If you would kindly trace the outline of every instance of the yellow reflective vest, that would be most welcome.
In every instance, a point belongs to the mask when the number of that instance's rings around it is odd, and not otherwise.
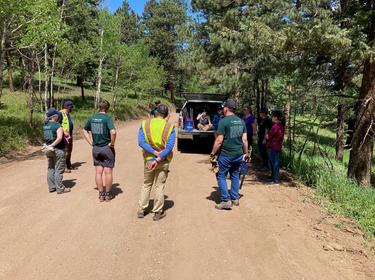
[[[160,118],[151,118],[142,122],[142,127],[146,142],[156,151],[161,151],[165,149],[168,139],[171,134],[174,127],[172,124],[167,123],[165,119]],[[152,159],[154,155],[148,153],[147,151],[143,150],[143,155],[145,160],[148,161]],[[173,157],[173,151],[167,155],[166,160],[171,161]]]
[[[62,126],[64,133],[70,134],[70,125],[68,117],[64,110],[59,111],[61,112],[63,117],[61,126]]]

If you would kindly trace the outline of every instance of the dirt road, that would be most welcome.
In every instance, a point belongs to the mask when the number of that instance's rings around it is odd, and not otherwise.
[[[71,193],[62,195],[48,194],[46,182],[46,160],[41,157],[0,166],[1,187],[0,203],[0,279],[39,279],[164,279],[258,279],[375,279],[374,262],[359,249],[363,240],[355,231],[342,232],[332,225],[324,210],[310,202],[301,190],[286,184],[279,188],[270,188],[258,181],[254,175],[247,181],[242,191],[241,206],[230,211],[219,211],[214,208],[214,201],[218,196],[215,179],[209,171],[208,155],[175,153],[166,193],[167,218],[153,223],[151,214],[142,220],[136,218],[137,202],[143,178],[141,153],[137,146],[137,131],[139,122],[127,122],[119,131],[117,146],[117,165],[115,170],[116,196],[111,203],[99,203],[93,180],[94,170],[91,162],[90,147],[82,140],[75,142],[73,158],[80,170],[65,175],[65,183],[73,187]]]

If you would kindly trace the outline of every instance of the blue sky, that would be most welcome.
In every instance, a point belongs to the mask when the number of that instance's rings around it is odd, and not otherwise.
[[[124,0],[104,0],[103,4],[102,6],[107,8],[112,12],[116,11],[116,9],[122,5],[123,1]],[[147,1],[148,0],[128,0],[129,3],[132,8],[140,15],[141,15],[143,11],[144,5]]]

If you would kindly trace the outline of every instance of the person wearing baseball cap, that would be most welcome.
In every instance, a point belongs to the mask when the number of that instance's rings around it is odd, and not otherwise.
[[[240,174],[239,170],[243,160],[247,160],[248,156],[248,150],[247,131],[244,121],[235,115],[236,103],[233,99],[228,99],[223,105],[223,109],[225,117],[220,120],[217,131],[216,132],[217,136],[210,156],[212,161],[217,156],[219,157],[217,158],[219,170],[216,175],[220,193],[221,202],[215,205],[215,208],[220,210],[227,209],[231,209],[232,206],[239,206],[239,200]],[[229,192],[226,179],[229,172],[231,180],[231,189]]]
[[[144,167],[144,184],[141,190],[141,193],[139,201],[139,207],[137,213],[138,218],[144,218],[148,207],[151,189],[154,184],[155,187],[155,196],[154,205],[152,211],[154,214],[153,220],[157,221],[166,216],[164,209],[164,192],[169,171],[169,166],[173,156],[172,152],[176,139],[176,135],[174,125],[168,122],[169,114],[169,110],[167,106],[163,104],[159,104],[156,109],[156,117],[142,121],[142,123],[138,133],[138,140],[139,146],[143,149]]]
[[[58,121],[59,117],[59,112],[54,108],[50,108],[46,113],[46,121],[43,127],[44,135],[45,149],[49,151],[46,155],[48,160],[48,168],[47,179],[49,190],[49,192],[57,192],[57,194],[61,194],[65,193],[70,192],[70,188],[65,187],[62,182],[63,180],[63,175],[65,167],[65,143],[63,140],[63,129]]]
[[[71,157],[73,148],[73,122],[71,117],[71,113],[74,107],[74,105],[72,101],[68,100],[66,101],[65,101],[63,105],[63,109],[60,111],[63,117],[62,120],[62,127],[64,131],[64,140],[66,144],[66,168],[65,172],[67,173],[71,173],[72,168],[73,169],[71,161]]]
[[[154,107],[151,108],[153,109],[151,109],[149,114],[151,118],[152,117],[156,117],[156,114],[158,106],[161,104],[160,100],[158,100],[154,102]]]

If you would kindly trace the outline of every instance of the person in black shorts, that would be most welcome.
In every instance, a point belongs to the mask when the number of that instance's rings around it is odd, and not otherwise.
[[[115,163],[115,149],[116,131],[112,117],[107,114],[110,106],[109,102],[103,99],[99,104],[99,112],[90,117],[84,128],[84,135],[86,140],[93,148],[92,152],[93,156],[94,165],[96,168],[96,175],[95,179],[99,194],[99,198],[100,202],[109,201],[113,198],[110,193],[113,181],[113,170]],[[105,175],[105,188],[103,185],[103,172]]]

